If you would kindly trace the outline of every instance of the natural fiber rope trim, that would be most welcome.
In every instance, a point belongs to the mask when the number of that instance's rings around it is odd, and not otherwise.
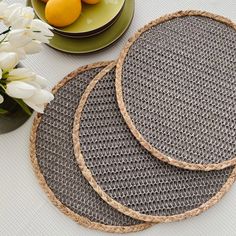
[[[217,203],[224,195],[230,188],[234,182],[236,177],[236,166],[233,170],[225,183],[217,193],[211,199],[204,203],[199,207],[181,214],[168,216],[154,216],[142,214],[127,207],[118,202],[109,196],[99,185],[92,174],[91,170],[87,166],[83,155],[81,151],[80,137],[79,133],[80,133],[81,118],[83,113],[84,108],[89,97],[96,85],[108,72],[114,68],[115,64],[111,64],[98,76],[89,84],[80,101],[80,103],[75,114],[73,133],[74,148],[74,152],[81,170],[85,177],[89,182],[94,189],[101,197],[104,200],[113,207],[119,211],[133,218],[149,222],[153,222],[157,223],[164,222],[170,222],[182,220],[190,217],[198,215]]]
[[[75,213],[67,207],[57,198],[53,192],[49,187],[40,169],[36,155],[36,142],[37,130],[42,118],[43,114],[37,114],[34,120],[31,132],[30,139],[30,155],[33,168],[39,183],[45,192],[52,203],[63,213],[72,219],[76,222],[88,228],[104,231],[112,233],[122,233],[135,232],[143,230],[148,228],[152,225],[145,223],[141,224],[132,226],[117,226],[107,225],[91,221],[87,218]],[[68,75],[53,88],[53,95],[68,82],[73,79],[77,75],[81,73],[91,69],[108,66],[112,62],[100,62],[98,63],[92,64],[84,66],[72,72]]]
[[[130,48],[135,42],[142,34],[150,29],[154,26],[158,25],[172,19],[185,16],[202,16],[210,18],[225,24],[236,30],[236,25],[228,19],[224,17],[210,13],[202,11],[196,11],[190,10],[188,11],[179,11],[175,13],[166,15],[155,20],[146,25],[135,33],[128,41],[121,52],[117,63],[116,76],[116,92],[118,104],[125,121],[133,134],[143,147],[147,149],[151,154],[162,161],[166,162],[172,165],[182,168],[192,170],[201,170],[206,171],[223,169],[236,164],[236,156],[230,160],[224,161],[220,163],[199,164],[184,162],[186,161],[177,160],[169,156],[164,154],[150,144],[137,129],[131,117],[127,110],[123,95],[122,80],[122,73],[123,65]]]

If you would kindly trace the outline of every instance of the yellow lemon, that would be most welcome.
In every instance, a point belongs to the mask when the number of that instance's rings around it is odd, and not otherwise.
[[[96,4],[101,1],[99,0],[81,0],[85,3],[90,4]]]
[[[50,24],[57,27],[64,27],[69,25],[73,23],[79,16],[81,12],[81,0],[49,0],[46,5],[45,12],[45,16],[49,24]]]

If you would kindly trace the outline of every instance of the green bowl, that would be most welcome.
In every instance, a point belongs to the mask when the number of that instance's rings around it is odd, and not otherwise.
[[[120,38],[126,31],[129,27],[129,26],[132,21],[134,13],[135,4],[135,0],[127,0],[119,17],[115,23],[109,28],[103,32],[94,36],[86,38],[73,38],[67,37],[57,34],[51,39],[48,45],[53,48],[64,52],[76,54],[82,54],[94,52],[102,49],[110,45]],[[27,0],[27,5],[32,7],[30,0]]]
[[[63,28],[59,28],[53,27],[55,31],[63,35],[82,37],[90,36],[101,32],[106,29],[113,24],[124,6],[125,0],[102,0],[98,3],[93,5],[82,3],[82,10],[81,14],[77,20],[72,24],[68,26]],[[32,5],[38,18],[46,22],[45,13],[45,8],[46,4],[40,0],[31,0]]]

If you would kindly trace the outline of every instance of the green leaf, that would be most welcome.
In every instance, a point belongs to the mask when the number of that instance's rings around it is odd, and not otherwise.
[[[5,90],[4,84],[3,86],[0,82],[0,89],[1,87],[4,92]]]
[[[8,113],[8,111],[2,108],[0,108],[0,115],[4,115]]]
[[[26,113],[30,116],[32,115],[32,112],[30,108],[26,105],[22,99],[18,99],[14,98],[14,99]]]

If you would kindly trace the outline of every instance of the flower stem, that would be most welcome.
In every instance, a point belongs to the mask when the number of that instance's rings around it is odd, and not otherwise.
[[[0,87],[4,90],[2,91],[5,91],[5,89],[4,85],[0,83]]]
[[[20,106],[30,117],[32,114],[32,112],[28,106],[24,103],[22,99],[19,99],[13,98]]]
[[[5,36],[0,42],[1,45],[2,41],[3,43],[6,38],[7,38],[8,34],[11,30],[11,26],[7,29],[9,30],[4,31],[1,33],[0,34],[0,35],[4,35],[5,33]]]
[[[9,31],[10,33],[11,27],[11,25],[9,28],[1,33],[0,34],[0,35],[7,34]]]
[[[9,112],[8,111],[2,108],[0,108],[0,116],[5,115]]]

